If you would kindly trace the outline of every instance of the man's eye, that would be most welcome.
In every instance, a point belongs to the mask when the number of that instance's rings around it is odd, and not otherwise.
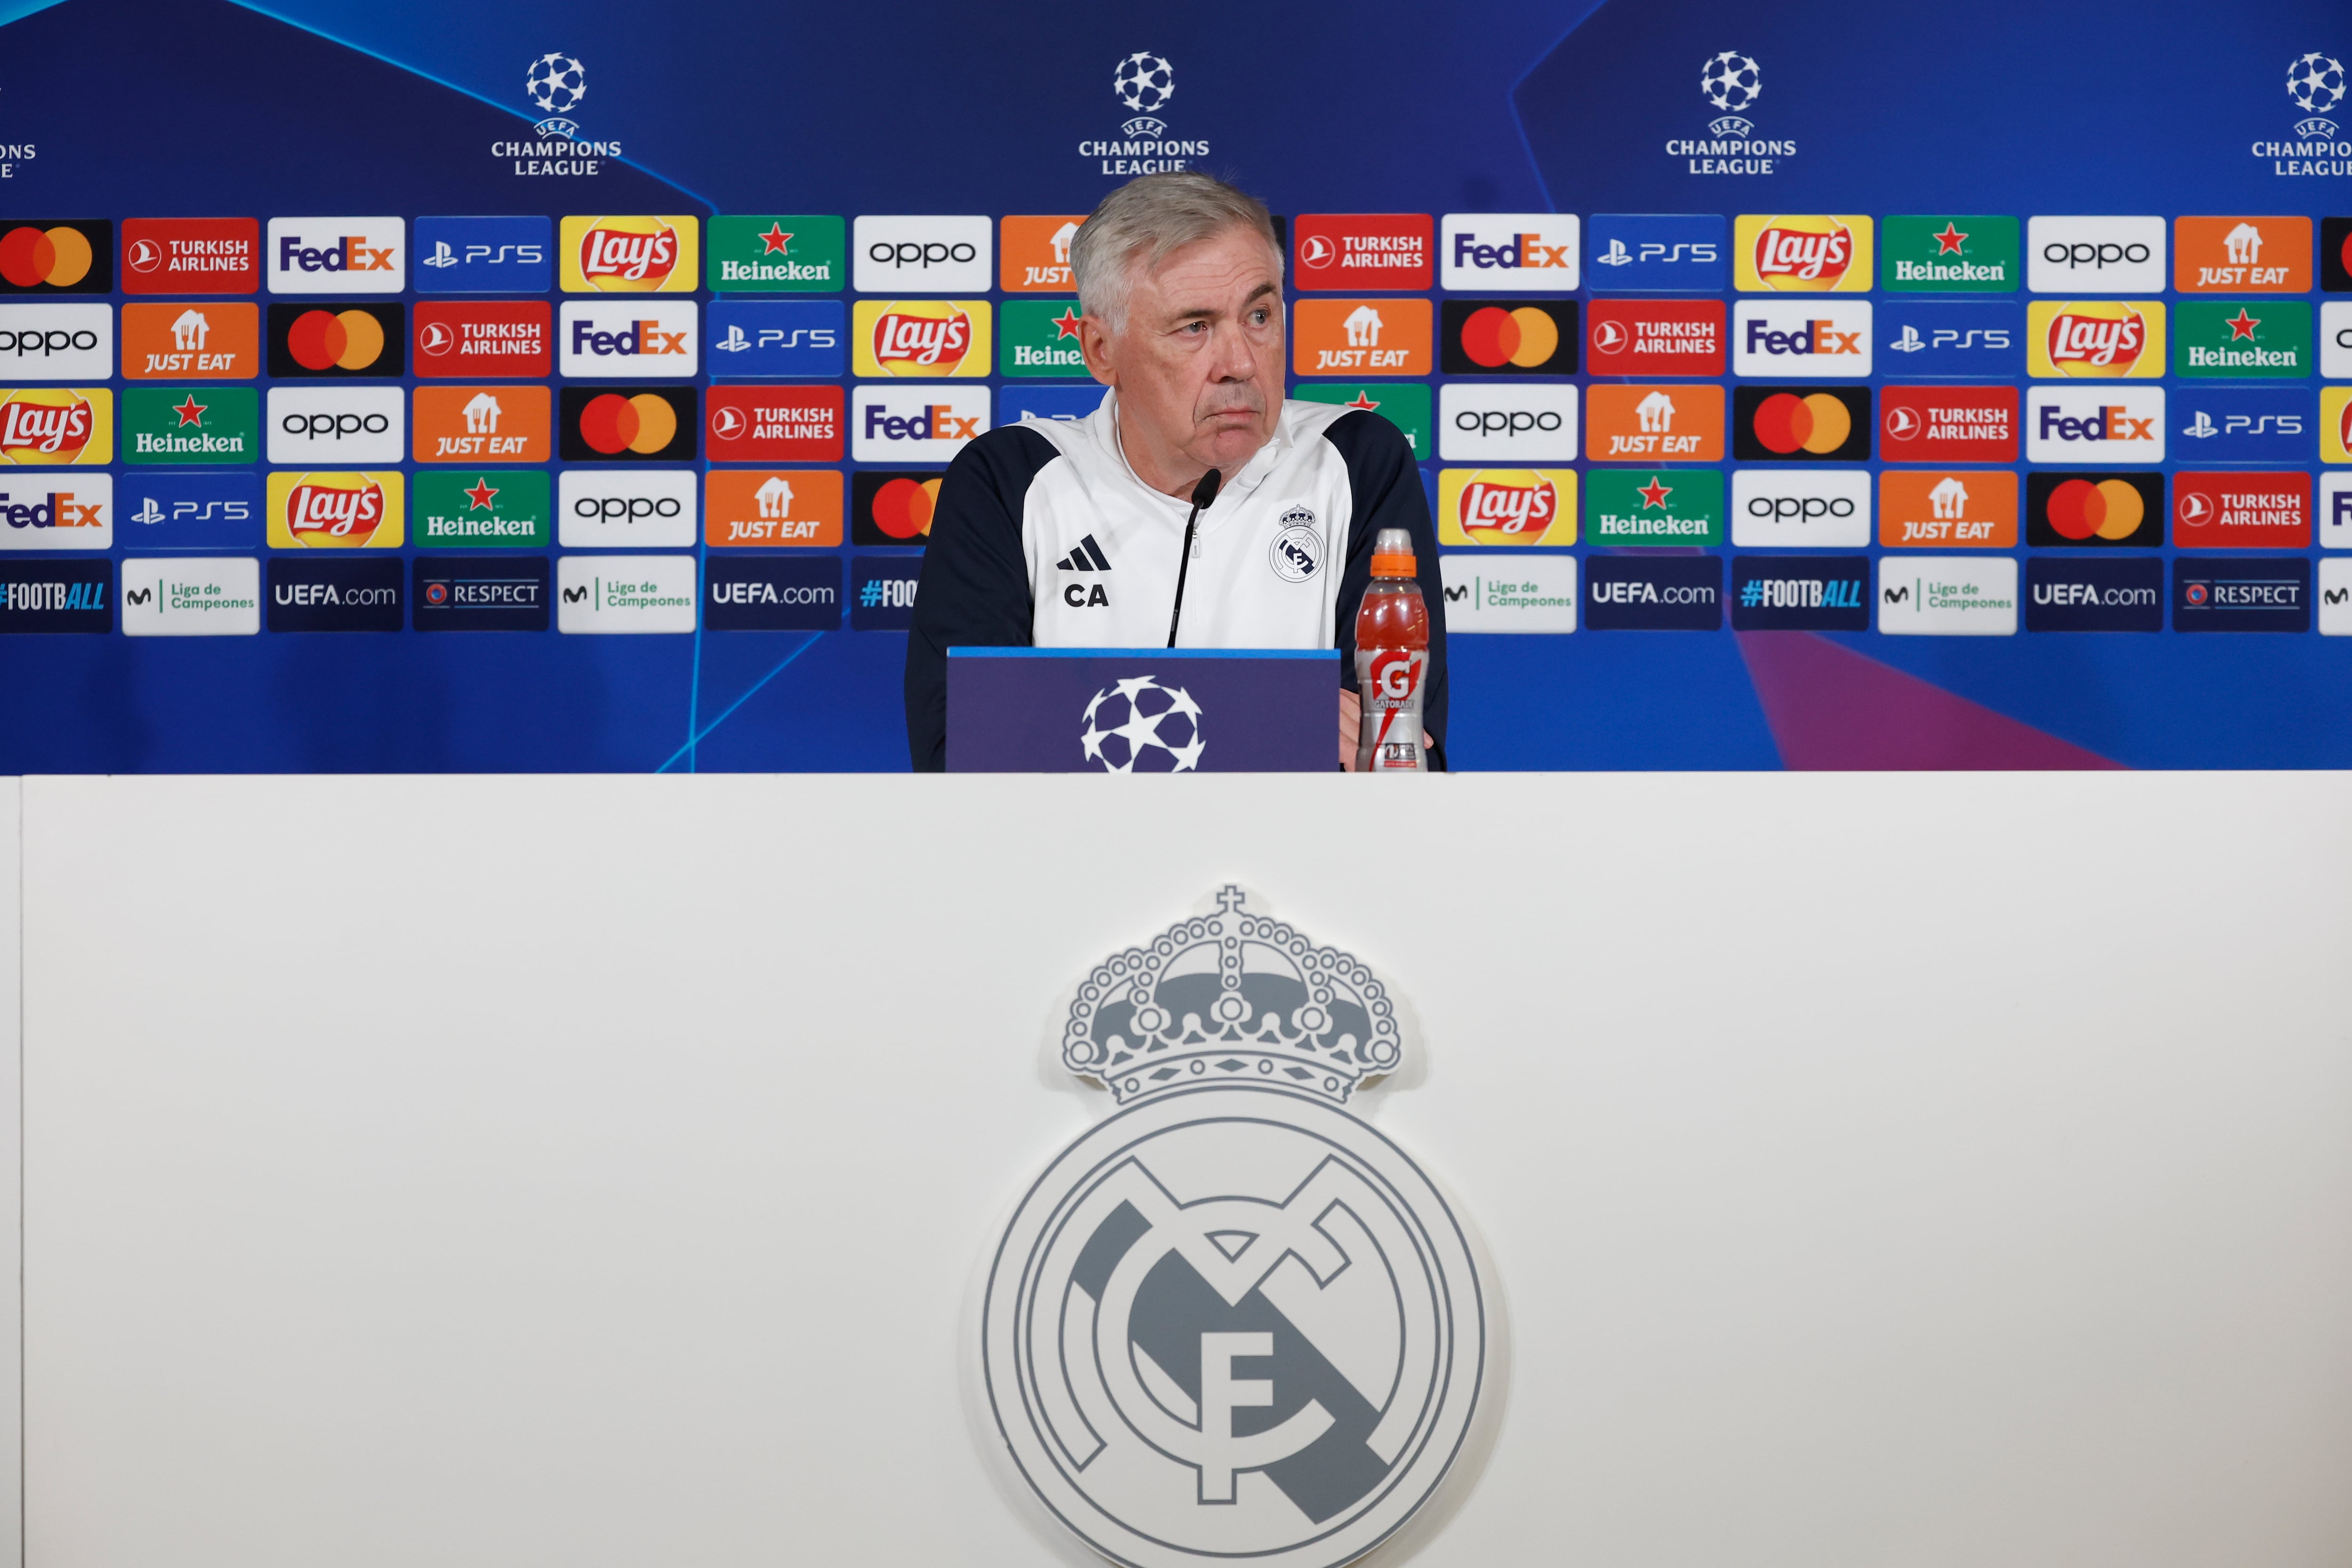
[[[1262,308],[1253,312],[1252,316],[1253,325],[1265,325],[1271,319],[1271,312],[1267,309]]]

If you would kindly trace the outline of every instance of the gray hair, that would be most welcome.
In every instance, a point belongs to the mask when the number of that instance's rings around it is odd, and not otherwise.
[[[1255,198],[1223,182],[1199,172],[1177,172],[1139,175],[1108,194],[1080,227],[1070,246],[1070,263],[1082,309],[1118,331],[1124,325],[1127,303],[1138,265],[1148,273],[1176,252],[1234,227],[1247,228],[1264,238],[1275,256],[1277,280],[1282,276],[1283,257],[1267,208]]]

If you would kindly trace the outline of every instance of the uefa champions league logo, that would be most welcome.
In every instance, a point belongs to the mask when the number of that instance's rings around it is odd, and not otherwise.
[[[2294,127],[2299,136],[2313,138],[2332,138],[2337,131],[2336,124],[2325,117],[2343,101],[2347,89],[2346,68],[2337,59],[2310,51],[2289,64],[2285,88],[2293,103],[2309,117]]]
[[[1077,988],[1059,1051],[1069,1071],[1108,1087],[1119,1110],[1058,1155],[1022,1200],[992,1261],[979,1325],[986,1401],[1011,1462],[1055,1518],[1099,1553],[1133,1568],[1183,1568],[1239,1559],[1274,1568],[1338,1568],[1390,1537],[1433,1494],[1465,1444],[1489,1360],[1488,1296],[1463,1229],[1437,1188],[1409,1155],[1347,1109],[1357,1086],[1399,1067],[1403,1049],[1393,1003],[1368,967],[1249,908],[1240,889],[1225,887],[1207,912],[1103,961]]]
[[[1201,733],[1202,707],[1183,687],[1161,686],[1152,676],[1125,677],[1096,694],[1084,711],[1080,738],[1085,758],[1113,773],[1195,770],[1206,747]]]
[[[1174,97],[1173,65],[1165,58],[1146,51],[1139,51],[1122,59],[1115,68],[1112,89],[1121,103],[1138,116],[1122,124],[1122,132],[1130,137],[1156,138],[1165,132],[1165,122],[1155,116]]]
[[[550,52],[533,60],[526,71],[525,92],[531,102],[548,117],[536,124],[533,130],[542,136],[577,137],[578,124],[565,117],[585,99],[585,67],[579,59],[559,53]]]
[[[1701,91],[1710,104],[1726,114],[1710,123],[1709,131],[1717,137],[1746,138],[1753,131],[1753,123],[1741,115],[1761,97],[1761,68],[1754,58],[1727,49],[1709,58],[1703,67],[1700,81]]]

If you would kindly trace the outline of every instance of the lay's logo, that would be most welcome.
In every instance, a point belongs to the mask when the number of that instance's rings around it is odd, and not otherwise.
[[[1575,543],[1576,476],[1572,471],[1533,469],[1447,469],[1441,472],[1439,492],[1440,538],[1442,543],[1516,546],[1564,546]]]
[[[978,300],[861,300],[856,303],[853,331],[856,374],[866,377],[932,378],[984,376],[992,361],[992,322],[988,302]]]
[[[1737,287],[1743,292],[1864,292],[1869,290],[1874,274],[1872,217],[1857,214],[1797,215],[1742,214],[1735,222]]]
[[[2162,376],[2166,361],[2164,305],[2152,301],[2038,301],[2029,306],[2029,363],[2032,377],[2083,379],[2151,378]]]
[[[607,216],[565,216],[562,223],[562,289],[566,292],[635,293],[692,292],[699,279],[697,219],[690,215]]]
[[[43,388],[0,391],[0,462],[21,465],[103,465],[112,459],[111,393],[99,389]]]
[[[397,548],[404,540],[402,476],[391,473],[309,472],[268,475],[268,544],[275,549],[320,548],[338,549]]]

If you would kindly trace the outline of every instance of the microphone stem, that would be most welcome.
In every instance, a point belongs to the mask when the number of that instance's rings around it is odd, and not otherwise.
[[[1167,647],[1172,649],[1176,644],[1186,581],[1200,506],[1196,501],[1190,509],[1184,532],[1179,575],[1167,643]]]

